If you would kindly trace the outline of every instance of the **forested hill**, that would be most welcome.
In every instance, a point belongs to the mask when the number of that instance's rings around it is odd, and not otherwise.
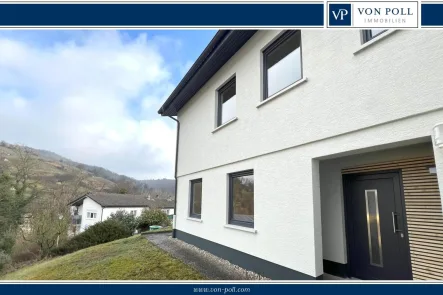
[[[84,175],[84,180],[82,186],[87,190],[94,191],[123,192],[136,194],[141,193],[146,193],[153,191],[160,193],[159,195],[170,196],[174,194],[175,190],[175,179],[159,179],[137,180],[127,176],[118,174],[102,167],[94,166],[76,162],[50,151],[37,149],[30,147],[25,147],[31,154],[36,163],[36,174],[44,186],[54,186],[74,179],[80,174]],[[0,144],[0,167],[14,164],[18,159],[17,150],[17,146],[2,141]]]

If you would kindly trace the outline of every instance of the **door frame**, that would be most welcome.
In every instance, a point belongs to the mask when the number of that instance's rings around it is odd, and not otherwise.
[[[352,180],[360,176],[375,177],[385,176],[385,178],[391,178],[387,176],[397,176],[399,181],[399,186],[400,190],[399,194],[403,217],[404,237],[406,240],[406,249],[408,261],[407,260],[409,279],[413,280],[412,270],[411,255],[407,222],[407,218],[405,204],[404,190],[402,178],[402,173],[401,169],[392,170],[387,170],[364,172],[359,172],[343,174],[342,173],[344,206],[345,231],[347,262],[347,276],[350,277],[353,272],[353,268],[351,252],[352,241],[354,237],[353,234],[352,211],[350,191]]]

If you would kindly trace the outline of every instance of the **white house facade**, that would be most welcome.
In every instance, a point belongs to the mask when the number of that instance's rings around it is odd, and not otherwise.
[[[101,193],[88,193],[70,202],[68,205],[72,207],[73,217],[73,222],[76,226],[75,232],[78,233],[82,232],[94,224],[105,220],[111,217],[112,214],[118,211],[125,211],[132,214],[137,217],[141,215],[142,211],[146,209],[160,209],[169,215],[174,215],[174,202],[162,199],[153,199],[140,195]]]
[[[438,31],[338,31],[307,30],[297,31],[238,31],[219,31],[158,112],[164,116],[176,117],[178,122],[176,171],[177,185],[174,236],[246,268],[273,279],[321,279],[326,274],[364,279],[443,279],[443,219],[441,205],[443,186],[443,149],[438,147],[433,136],[433,127],[443,121],[443,39]]]

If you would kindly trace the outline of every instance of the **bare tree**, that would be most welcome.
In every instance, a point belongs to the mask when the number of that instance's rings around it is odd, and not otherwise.
[[[35,158],[33,158],[30,149],[24,146],[20,145],[15,145],[14,148],[17,158],[18,158],[15,164],[11,164],[9,168],[10,175],[12,176],[15,182],[13,186],[16,193],[16,195],[26,195],[31,196],[36,192],[38,187],[35,179],[37,166],[37,162]]]
[[[112,192],[122,194],[135,194],[137,193],[137,189],[135,183],[131,181],[124,179],[120,179],[116,181],[116,184],[112,191]]]
[[[35,163],[29,151],[25,147],[18,146],[15,148],[18,158],[14,163],[2,168],[0,172],[0,253],[4,256],[10,254],[15,243],[15,238],[18,230],[22,225],[24,220],[24,216],[28,210],[29,204],[33,202],[39,195],[38,187],[35,182],[31,180],[31,175],[34,173]]]
[[[67,182],[58,187],[53,189],[49,188],[45,190],[42,196],[31,206],[30,215],[27,226],[22,228],[23,239],[27,241],[35,243],[38,245],[43,256],[47,256],[60,242],[67,239],[68,235],[68,231],[71,224],[71,212],[68,203],[74,198],[79,195],[82,187],[82,183],[87,176],[84,174],[80,174],[71,182]]]

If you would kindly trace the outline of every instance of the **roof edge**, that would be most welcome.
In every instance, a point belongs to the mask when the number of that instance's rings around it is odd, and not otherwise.
[[[221,42],[225,37],[227,35],[232,31],[230,30],[219,30],[212,39],[188,71],[167,99],[163,104],[158,111],[158,114],[163,115],[166,110],[171,104],[177,96],[182,90],[189,82],[204,64],[206,60],[211,54],[211,53],[215,51]]]
[[[89,193],[86,193],[77,198],[67,203],[69,204],[66,205],[72,205],[72,204],[77,202],[80,201],[80,200],[85,198],[88,197]]]

